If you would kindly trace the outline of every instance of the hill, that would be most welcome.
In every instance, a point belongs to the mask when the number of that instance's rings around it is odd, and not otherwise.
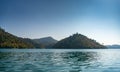
[[[52,47],[56,42],[57,44],[57,40],[56,40],[51,37],[46,37],[38,39],[34,39],[32,40],[39,44],[41,44],[45,47],[47,48]]]
[[[113,45],[106,45],[107,48],[114,49],[120,49],[120,45],[115,44]]]
[[[75,34],[74,34],[71,36],[61,40],[56,43],[53,47],[56,48],[65,49],[63,48],[68,49],[76,49],[74,48],[79,49],[95,49],[104,48],[106,47],[100,44],[94,40],[90,39],[83,35],[77,33]]]
[[[5,29],[0,28],[0,48],[29,48],[42,47],[41,44],[38,44],[34,42],[30,39],[26,38],[28,39],[24,38],[18,37],[9,33],[4,30]]]

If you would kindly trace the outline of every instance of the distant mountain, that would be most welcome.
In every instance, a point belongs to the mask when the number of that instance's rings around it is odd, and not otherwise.
[[[43,46],[40,44],[38,44],[32,41],[31,39],[23,38],[18,37],[7,32],[1,28],[0,29],[0,48],[33,48],[37,47],[41,48]]]
[[[120,45],[115,44],[113,45],[106,45],[107,48],[114,49],[116,48],[117,50],[119,48],[120,50]]]
[[[66,38],[59,41],[56,40],[51,37],[47,37],[38,39],[34,39],[24,38],[18,37],[5,31],[4,29],[0,28],[0,48],[53,48],[68,49],[74,49],[72,48],[76,49],[74,48],[79,49],[91,49],[95,48],[97,49],[104,48],[106,47],[100,44],[94,40],[90,39],[83,35],[77,33],[72,35],[72,36]]]
[[[22,40],[23,41],[33,45],[35,48],[44,48],[44,46],[42,44],[38,43],[37,43],[31,39],[27,38],[21,38]]]
[[[56,41],[58,40],[56,40],[51,37],[46,37],[38,39],[34,39],[32,40],[39,44],[42,44],[45,48],[50,47],[51,47],[58,42]]]
[[[65,49],[63,48],[70,49],[75,49],[73,48],[80,49],[97,49],[106,48],[106,47],[100,44],[94,40],[90,39],[83,35],[77,33],[75,34],[74,34],[71,36],[61,40],[56,43],[53,47],[56,48]]]

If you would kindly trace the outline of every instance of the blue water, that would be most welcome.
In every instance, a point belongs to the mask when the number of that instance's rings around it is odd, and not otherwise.
[[[0,72],[120,72],[120,50],[118,49],[0,49]]]

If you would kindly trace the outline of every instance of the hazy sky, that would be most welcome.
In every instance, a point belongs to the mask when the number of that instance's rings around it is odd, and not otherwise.
[[[106,44],[120,44],[120,0],[0,0],[0,26],[10,33],[20,37],[37,38],[45,37],[50,36],[58,40],[62,39],[77,32],[87,36],[88,37],[94,39],[98,42]]]

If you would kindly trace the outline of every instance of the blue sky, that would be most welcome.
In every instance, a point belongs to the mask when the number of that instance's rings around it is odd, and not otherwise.
[[[7,31],[15,35],[22,37],[35,38],[39,38],[44,37],[51,36],[58,40],[62,39],[77,32],[87,36],[90,38],[94,39],[99,42],[101,43],[108,44],[120,44],[120,0],[0,0],[0,26],[6,30]]]

